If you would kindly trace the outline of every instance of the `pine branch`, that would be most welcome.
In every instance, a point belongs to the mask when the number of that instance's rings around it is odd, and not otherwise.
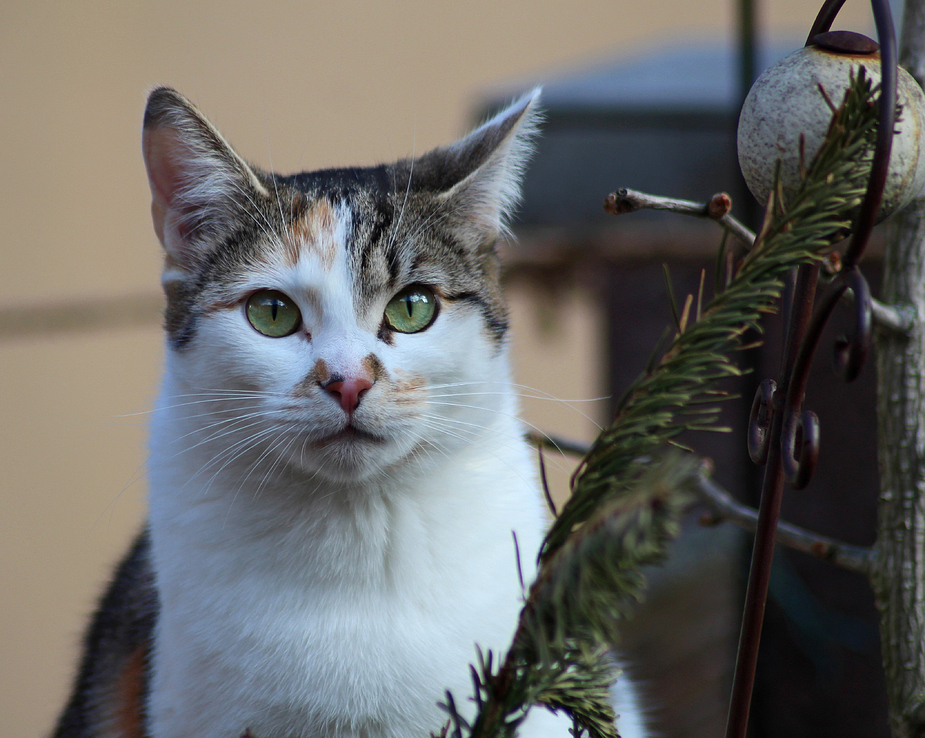
[[[572,494],[546,538],[540,560],[545,561],[562,546],[575,529],[586,523],[598,505],[625,492],[626,480],[634,477],[634,468],[647,462],[662,446],[687,429],[722,430],[717,424],[719,409],[715,402],[723,396],[715,387],[720,380],[742,374],[730,355],[742,346],[742,336],[751,330],[761,333],[759,319],[763,313],[773,312],[782,292],[786,275],[799,265],[820,261],[850,227],[852,217],[864,195],[878,119],[870,82],[862,67],[830,124],[825,143],[815,157],[800,187],[787,202],[780,188],[772,194],[764,223],[753,247],[739,265],[734,275],[692,322],[679,323],[673,342],[663,356],[631,386],[619,403],[614,423],[603,431],[573,477]]]
[[[626,495],[595,510],[592,519],[546,562],[531,586],[511,648],[495,673],[493,653],[480,657],[478,669],[472,669],[478,714],[470,725],[460,713],[450,693],[444,705],[451,719],[447,735],[459,738],[513,737],[531,705],[542,704],[554,710],[565,709],[572,718],[576,732],[594,738],[618,738],[614,725],[611,689],[619,671],[607,654],[617,640],[619,622],[629,616],[643,593],[645,583],[640,568],[662,562],[669,542],[679,532],[681,515],[692,497],[684,490],[697,479],[695,461],[676,452],[665,457],[662,463],[642,470]]]

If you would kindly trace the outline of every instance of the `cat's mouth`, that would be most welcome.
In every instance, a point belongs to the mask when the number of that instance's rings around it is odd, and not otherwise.
[[[359,428],[351,424],[347,424],[344,428],[337,432],[314,441],[312,441],[310,445],[315,447],[326,446],[333,443],[347,443],[366,442],[380,444],[384,443],[385,439],[379,436]]]

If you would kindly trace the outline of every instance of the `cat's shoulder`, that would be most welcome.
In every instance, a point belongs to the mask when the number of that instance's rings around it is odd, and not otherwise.
[[[75,690],[64,710],[53,738],[88,738],[96,735],[100,725],[110,725],[127,738],[142,738],[146,733],[144,727],[144,711],[149,679],[149,654],[159,607],[150,557],[150,539],[146,529],[139,533],[129,551],[120,563],[110,584],[100,601],[84,640],[84,653]]]

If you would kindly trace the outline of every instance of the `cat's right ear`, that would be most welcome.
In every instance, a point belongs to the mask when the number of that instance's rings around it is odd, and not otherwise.
[[[152,195],[152,214],[155,231],[167,254],[169,270],[177,269],[186,274],[192,272],[219,239],[231,232],[248,203],[268,194],[254,170],[238,155],[210,122],[184,97],[173,89],[161,87],[150,94],[145,112],[143,130],[143,154]]]

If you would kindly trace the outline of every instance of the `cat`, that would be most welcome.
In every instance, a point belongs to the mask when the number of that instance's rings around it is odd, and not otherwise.
[[[503,652],[512,635],[522,601],[514,536],[528,571],[547,524],[532,453],[523,435],[508,360],[508,324],[495,245],[519,196],[519,183],[538,124],[538,91],[523,97],[459,142],[395,164],[280,176],[247,164],[193,104],[171,88],[157,88],[149,97],[143,124],[143,152],[151,191],[154,229],[164,249],[166,372],[151,424],[148,470],[150,493],[148,522],[120,567],[90,626],[76,686],[57,727],[56,738],[236,738],[247,731],[256,738],[425,738],[446,722],[438,703],[449,688],[462,706],[471,692],[469,667],[479,647]],[[520,731],[524,736],[568,735],[568,718],[535,708]],[[620,732],[626,738],[646,735],[631,685],[621,678]]]

